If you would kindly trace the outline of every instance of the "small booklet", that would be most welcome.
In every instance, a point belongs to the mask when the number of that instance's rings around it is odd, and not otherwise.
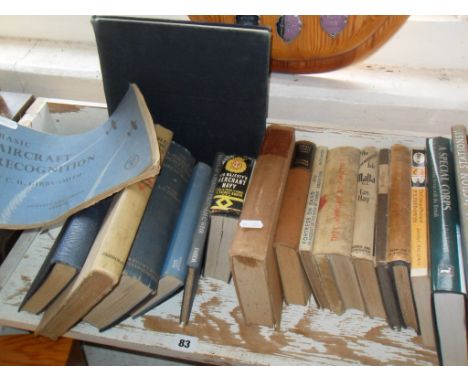
[[[137,86],[132,84],[118,107],[106,122],[99,127],[76,135],[54,135],[30,129],[4,118],[0,118],[0,187],[2,194],[0,201],[0,228],[15,229],[24,229],[53,224],[95,203],[133,183],[156,175],[160,168],[160,157],[154,124],[143,97]]]

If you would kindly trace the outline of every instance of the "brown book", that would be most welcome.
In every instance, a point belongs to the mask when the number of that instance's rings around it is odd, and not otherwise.
[[[390,273],[386,256],[387,252],[388,214],[388,197],[390,177],[389,173],[390,153],[389,149],[381,149],[379,153],[378,170],[377,207],[375,226],[375,237],[374,250],[376,265],[377,276],[387,318],[388,324],[393,328],[399,329],[403,324],[401,313],[393,280]]]
[[[313,254],[318,265],[323,288],[331,309],[336,313],[340,313],[349,308],[364,310],[364,304],[360,293],[359,286],[352,262],[351,255],[351,249],[353,237],[355,206],[360,150],[352,147],[340,147],[329,150],[322,193],[320,200],[320,206],[313,249]]]
[[[285,300],[289,304],[307,305],[311,292],[310,286],[299,256],[299,244],[310,182],[315,146],[312,142],[304,141],[300,141],[295,144],[295,148],[290,170],[289,171],[282,205],[280,210],[274,242],[274,247],[278,263]]]
[[[378,317],[386,319],[386,316],[380,291],[375,267],[374,248],[374,228],[377,199],[377,182],[378,150],[374,147],[366,147],[361,150],[358,177],[355,217],[353,239],[353,244],[351,249],[351,253],[362,296],[364,301],[367,314],[372,317]]]
[[[396,144],[391,147],[390,156],[390,179],[388,209],[388,231],[387,262],[390,266],[392,275],[396,290],[404,324],[418,331],[418,326],[417,315],[412,290],[410,274],[411,258],[411,153],[409,148],[400,144]]]
[[[156,178],[150,178],[129,186],[117,194],[113,199],[112,203],[80,273],[46,310],[36,330],[36,334],[42,335],[56,340],[79,321],[116,286],[119,281],[136,233],[154,184]],[[161,148],[161,161],[164,157],[172,139],[172,132],[158,125],[157,130],[159,147]]]
[[[289,168],[294,147],[294,129],[287,127],[274,125],[267,128],[253,172],[249,188],[240,218],[240,225],[236,233],[230,250],[230,254],[232,274],[238,298],[246,323],[273,326],[278,327],[280,322],[283,299],[280,277],[273,249],[273,241]]]
[[[318,146],[315,151],[311,180],[309,187],[307,204],[306,206],[299,246],[299,251],[304,268],[318,307],[330,309],[323,287],[319,271],[312,252],[312,248],[315,235],[317,218],[319,207],[319,203],[322,190],[328,148],[323,146]]]

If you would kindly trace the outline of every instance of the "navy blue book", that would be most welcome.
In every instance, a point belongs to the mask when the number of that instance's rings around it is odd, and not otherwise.
[[[164,263],[157,291],[142,302],[135,310],[132,315],[134,318],[141,315],[165,301],[179,291],[184,285],[187,272],[187,261],[199,218],[202,211],[203,203],[208,192],[212,171],[210,166],[200,161],[195,167],[189,184],[170,244]]]
[[[97,305],[85,316],[84,320],[102,331],[122,321],[133,308],[157,289],[161,271],[170,242],[193,169],[195,159],[186,148],[172,141],[168,154],[163,163],[161,172],[157,179],[149,199],[118,285]]]
[[[110,114],[114,110],[127,90],[129,82],[138,84],[154,120],[172,130],[178,142],[187,147],[198,160],[212,164],[216,151],[239,152],[256,157],[264,135],[268,106],[268,92],[271,34],[268,28],[257,26],[210,24],[180,21],[116,16],[94,16],[91,21],[94,30],[101,68],[104,90]]]
[[[90,249],[98,233],[113,197],[109,197],[88,208],[83,210],[68,218],[61,230],[50,251],[24,298],[19,310],[23,310],[35,314],[42,312],[60,293],[80,271],[88,255]]]

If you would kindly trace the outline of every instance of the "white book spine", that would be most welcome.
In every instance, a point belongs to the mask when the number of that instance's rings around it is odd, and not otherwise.
[[[304,218],[299,246],[299,251],[311,251],[313,242],[317,217],[319,206],[320,198],[324,176],[326,160],[328,150],[327,147],[322,146],[318,146],[315,154],[309,191]]]

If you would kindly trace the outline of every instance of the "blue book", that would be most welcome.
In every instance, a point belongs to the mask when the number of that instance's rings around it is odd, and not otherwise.
[[[59,234],[30,287],[27,292],[19,309],[36,314],[44,310],[73,279],[81,269],[88,255],[90,249],[98,233],[112,199],[110,197],[88,208],[81,211],[67,219]]]
[[[147,204],[121,277],[118,285],[85,316],[84,320],[102,331],[114,325],[127,318],[129,312],[151,294],[156,292],[165,258],[180,211],[185,193],[193,170],[195,159],[186,148],[172,141],[168,154],[164,160],[161,172],[157,179]]]
[[[165,301],[176,293],[183,287],[187,272],[187,259],[190,252],[192,241],[207,192],[210,184],[211,172],[211,167],[203,162],[199,162],[195,167],[187,189],[181,209],[165,259],[158,287],[157,292],[144,301],[133,313],[133,317],[139,316]]]
[[[131,85],[119,106],[105,123],[98,127],[80,134],[68,135],[55,135],[37,131],[20,125],[0,117],[0,187],[2,194],[0,201],[0,228],[17,229],[39,227],[56,223],[137,181],[156,175],[159,171],[160,157],[154,125],[141,93],[136,85]]]

